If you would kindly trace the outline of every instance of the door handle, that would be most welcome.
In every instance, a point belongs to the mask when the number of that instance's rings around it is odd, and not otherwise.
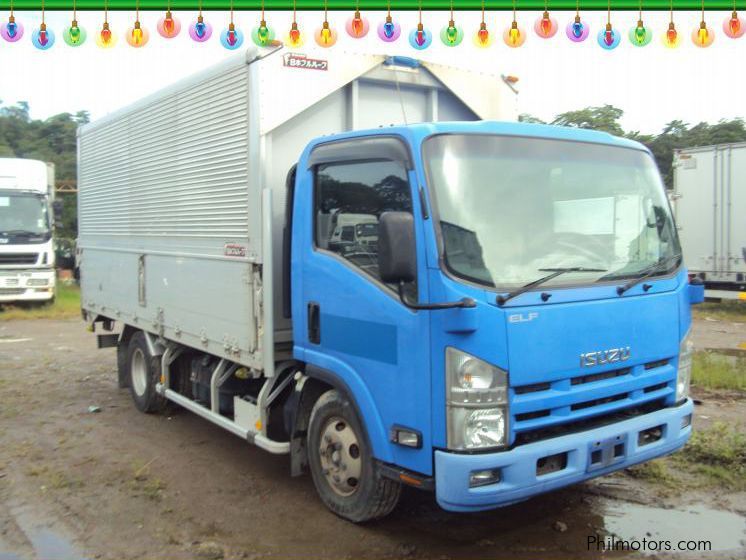
[[[320,344],[320,307],[318,303],[314,302],[308,302],[308,338],[310,343],[316,344]]]

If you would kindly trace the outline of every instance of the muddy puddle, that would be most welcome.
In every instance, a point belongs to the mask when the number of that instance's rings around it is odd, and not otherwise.
[[[684,506],[677,510],[660,508],[624,502],[610,501],[604,505],[604,529],[614,538],[628,541],[642,542],[644,538],[649,542],[657,542],[657,545],[640,546],[639,552],[654,554],[667,551],[666,543],[670,543],[670,552],[729,552],[746,550],[746,518],[735,513],[709,508],[703,505]]]
[[[85,560],[85,557],[61,528],[56,526],[56,523],[36,516],[29,508],[25,507],[11,507],[9,512],[22,534],[25,546],[23,552],[10,552],[11,548],[0,539],[0,560],[25,560],[29,557],[42,560]]]

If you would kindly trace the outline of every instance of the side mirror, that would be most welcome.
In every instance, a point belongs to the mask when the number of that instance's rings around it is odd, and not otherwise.
[[[378,264],[380,277],[383,282],[396,284],[412,282],[416,279],[416,251],[414,221],[412,214],[407,212],[384,212],[380,218],[379,224],[378,253]]]
[[[470,298],[464,298],[455,302],[423,304],[408,301],[405,291],[405,284],[416,280],[416,249],[413,214],[405,212],[385,212],[381,215],[378,227],[379,231],[378,244],[378,258],[379,274],[383,282],[391,284],[398,284],[400,301],[410,309],[419,310],[436,310],[460,308],[476,308],[476,302]]]

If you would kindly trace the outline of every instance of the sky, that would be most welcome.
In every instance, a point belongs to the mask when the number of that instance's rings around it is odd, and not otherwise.
[[[331,48],[344,50],[354,57],[356,53],[399,54],[518,78],[518,111],[549,120],[561,112],[610,103],[624,110],[623,128],[648,133],[658,133],[670,120],[679,119],[689,123],[746,117],[746,75],[743,62],[746,51],[746,36],[733,40],[724,35],[722,25],[730,12],[708,12],[705,19],[716,34],[715,43],[704,50],[693,45],[689,36],[700,20],[699,12],[677,12],[673,15],[682,40],[678,49],[666,49],[660,40],[668,25],[668,12],[644,12],[644,22],[656,35],[647,47],[633,47],[627,38],[627,31],[637,23],[636,12],[612,12],[612,24],[624,33],[620,47],[606,52],[597,44],[595,35],[606,22],[605,12],[580,13],[591,26],[591,35],[584,43],[571,43],[564,34],[564,27],[575,17],[573,12],[553,12],[561,29],[551,40],[540,39],[531,29],[539,13],[518,12],[518,22],[528,33],[524,46],[512,50],[501,41],[502,32],[510,23],[510,12],[487,12],[486,21],[490,32],[500,35],[489,49],[477,49],[471,42],[481,19],[479,12],[455,12],[456,23],[465,29],[466,39],[457,47],[445,47],[436,36],[448,19],[448,12],[426,12],[422,17],[426,27],[436,32],[433,43],[425,52],[410,48],[405,34],[417,24],[416,12],[393,13],[395,20],[402,24],[402,37],[391,45],[378,39],[374,28],[386,15],[382,12],[365,13],[371,22],[371,32],[364,39],[353,39],[344,33],[344,22],[351,14],[331,11],[328,21],[340,31],[338,44]],[[120,40],[113,49],[99,49],[92,38],[103,22],[102,12],[79,12],[78,21],[89,32],[88,42],[74,49],[62,42],[62,30],[71,20],[70,12],[46,12],[46,25],[56,33],[57,42],[49,51],[39,51],[32,46],[30,36],[41,20],[39,12],[17,12],[16,18],[25,25],[26,35],[16,44],[0,40],[0,100],[6,105],[22,101],[30,102],[32,118],[44,118],[58,113],[88,110],[93,120],[235,54],[221,47],[217,34],[228,24],[227,12],[205,12],[206,20],[214,26],[213,38],[202,44],[191,41],[186,30],[195,17],[193,12],[173,12],[182,21],[181,35],[168,41],[157,34],[155,27],[161,13],[143,12],[140,19],[151,35],[149,43],[141,49],[129,47],[122,34],[134,21],[134,12],[110,13],[109,22]],[[310,34],[324,20],[322,12],[299,12],[298,27],[309,35],[301,53],[323,57],[323,49],[315,45]],[[267,20],[281,38],[290,27],[291,12],[268,12]],[[236,12],[235,23],[248,37],[251,27],[257,25],[258,12]]]

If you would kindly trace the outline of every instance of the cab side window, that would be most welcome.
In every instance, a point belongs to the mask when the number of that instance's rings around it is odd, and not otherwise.
[[[315,241],[317,247],[336,253],[375,278],[379,278],[378,267],[378,222],[382,213],[388,211],[399,211],[412,212],[412,198],[406,170],[402,163],[393,161],[365,161],[363,162],[323,164],[317,167],[315,178]]]

